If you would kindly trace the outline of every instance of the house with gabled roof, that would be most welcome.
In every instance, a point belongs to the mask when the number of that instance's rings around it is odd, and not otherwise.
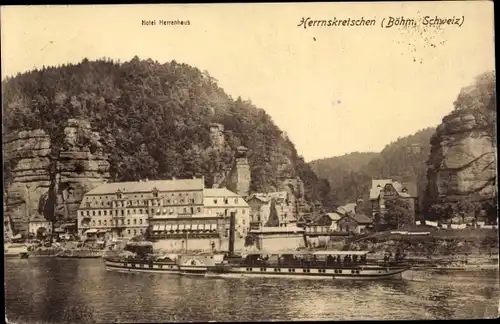
[[[389,179],[372,179],[372,186],[370,190],[370,200],[372,208],[372,215],[374,219],[380,219],[386,214],[386,208],[385,204],[387,200],[394,199],[403,199],[408,203],[414,224],[416,216],[416,211],[418,204],[418,195],[417,186],[413,183],[405,183]]]
[[[373,223],[371,218],[362,213],[354,214],[350,213],[343,216],[337,221],[337,227],[339,231],[359,234],[364,232],[368,229],[372,227]]]

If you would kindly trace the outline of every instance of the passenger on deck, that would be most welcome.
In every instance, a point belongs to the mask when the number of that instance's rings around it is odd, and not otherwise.
[[[329,265],[333,265],[334,261],[334,258],[330,255],[328,255],[326,260],[326,264]]]
[[[367,257],[366,255],[362,255],[360,261],[361,264],[365,264],[367,261]]]
[[[359,256],[355,255],[353,257],[353,261],[352,259],[353,263],[357,263],[358,261],[358,257]]]

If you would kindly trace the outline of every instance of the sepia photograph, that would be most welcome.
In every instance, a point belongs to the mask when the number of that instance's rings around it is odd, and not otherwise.
[[[304,321],[492,319],[500,316],[500,291],[497,170],[497,123],[494,19],[493,1],[383,2],[60,5],[13,5],[0,7],[2,98],[3,217],[5,322],[13,324],[146,323]]]

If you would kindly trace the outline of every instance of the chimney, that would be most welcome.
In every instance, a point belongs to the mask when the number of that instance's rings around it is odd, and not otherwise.
[[[235,228],[236,216],[236,212],[231,212],[230,220],[229,237],[229,256],[233,256],[234,255],[235,235]]]

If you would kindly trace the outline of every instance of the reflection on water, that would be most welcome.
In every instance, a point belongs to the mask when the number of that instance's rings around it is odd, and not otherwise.
[[[498,276],[463,277],[457,276],[436,276],[417,281],[365,282],[341,282],[277,279],[223,279],[173,276],[158,274],[125,274],[106,271],[100,260],[82,260],[38,258],[25,260],[6,260],[5,269],[7,314],[9,319],[24,322],[41,321],[53,323],[156,322],[188,321],[205,322],[210,320],[223,321],[310,320],[401,319],[491,318],[498,316],[499,288]]]

